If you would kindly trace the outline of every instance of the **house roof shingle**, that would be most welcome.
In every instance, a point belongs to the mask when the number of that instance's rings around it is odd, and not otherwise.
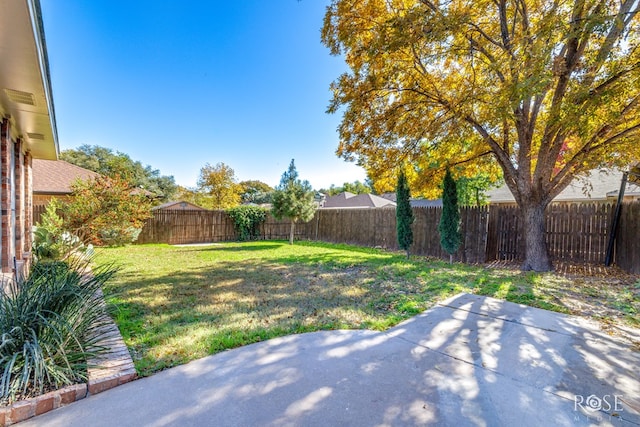
[[[433,199],[415,198],[411,198],[410,203],[411,207],[442,207],[442,199]],[[385,199],[396,202],[397,196],[395,192],[387,192],[389,193],[384,193],[379,196]]]
[[[378,196],[370,194],[360,194],[356,195],[348,192],[344,192],[335,196],[329,197],[325,200],[323,208],[367,208],[390,207],[396,206],[396,203]]]
[[[583,177],[577,178],[553,200],[559,202],[590,200],[594,201],[599,200],[607,200],[607,198],[617,197],[618,192],[620,188],[622,177],[622,172],[617,170],[593,170]],[[507,186],[504,185],[488,192],[488,197],[491,203],[508,203],[516,201]],[[625,191],[625,196],[640,196],[640,186],[632,183],[628,182]]]
[[[411,207],[442,207],[443,205],[442,199],[441,198],[439,199],[410,199],[410,203]]]
[[[175,210],[187,210],[194,211],[207,210],[204,208],[189,202],[178,200],[180,201],[175,201],[167,202],[163,204],[156,206],[152,208],[153,211],[158,210],[172,209]]]
[[[33,181],[33,192],[36,194],[40,193],[49,194],[70,194],[72,191],[71,186],[77,179],[86,180],[93,179],[101,175],[97,173],[61,160],[53,160],[33,159],[32,167]]]

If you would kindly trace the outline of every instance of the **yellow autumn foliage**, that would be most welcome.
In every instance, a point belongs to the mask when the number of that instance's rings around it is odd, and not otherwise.
[[[527,0],[449,0],[333,0],[327,11],[321,38],[334,54],[343,56],[350,69],[332,83],[333,99],[328,111],[343,113],[337,154],[364,166],[380,192],[393,189],[400,164],[410,165],[406,173],[414,195],[437,196],[445,168],[453,166],[457,176],[473,176],[481,172],[497,178],[502,174],[519,204],[545,206],[578,175],[596,167],[626,167],[640,160],[640,29],[638,0],[561,0],[557,1]]]

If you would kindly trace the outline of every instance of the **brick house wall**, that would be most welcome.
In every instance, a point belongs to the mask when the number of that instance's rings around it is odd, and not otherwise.
[[[24,228],[25,232],[24,239],[24,244],[23,259],[28,261],[29,265],[32,258],[31,250],[33,242],[33,237],[31,231],[33,224],[33,195],[32,191],[33,185],[32,162],[31,154],[27,152],[24,157],[24,213],[25,219]]]
[[[0,60],[3,65],[0,69],[0,164],[0,276],[20,276],[30,267],[33,216],[32,211],[33,202],[32,193],[34,183],[33,164],[34,159],[56,160],[59,152],[56,122],[40,0],[3,1],[0,16]]]
[[[24,221],[25,217],[24,206],[24,155],[22,152],[22,141],[19,139],[14,142],[14,158],[15,204],[15,226],[14,230],[15,236],[15,250],[16,260],[23,260],[24,244],[24,235],[28,233],[24,228],[25,224]]]
[[[21,139],[13,139],[11,125],[9,119],[2,119],[0,126],[0,208],[1,215],[0,232],[1,241],[0,250],[0,269],[2,273],[24,274],[31,262],[31,231],[32,227],[31,200],[32,185],[31,166],[31,154],[24,151]]]

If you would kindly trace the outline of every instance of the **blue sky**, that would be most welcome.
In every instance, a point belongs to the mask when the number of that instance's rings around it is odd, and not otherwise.
[[[328,0],[182,0],[81,0],[41,0],[61,149],[75,148],[83,144],[100,145],[122,152],[175,178],[179,185],[194,186],[202,165],[223,162],[234,169],[238,180],[257,179],[275,186],[294,157],[301,179],[307,179],[317,189],[365,178],[364,169],[336,157],[340,116],[324,113],[331,98],[329,84],[347,69],[341,58],[332,57],[320,41],[320,29]]]

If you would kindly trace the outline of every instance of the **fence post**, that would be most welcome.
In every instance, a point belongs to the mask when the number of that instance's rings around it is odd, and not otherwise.
[[[627,177],[628,176],[627,172],[624,172],[622,178],[615,211],[610,233],[605,264],[606,266],[610,266],[612,261],[613,255],[614,246],[622,204],[623,199],[626,187]]]
[[[485,258],[485,262],[491,262],[497,260],[497,256],[498,238],[497,234],[498,232],[499,206],[494,204],[495,205],[490,205],[487,214],[488,215],[487,222],[487,232]]]
[[[620,232],[615,241],[615,264],[625,271],[635,274],[640,274],[640,200],[632,202],[625,202],[621,214],[619,225]]]
[[[577,204],[553,203],[546,212],[547,242],[552,257],[573,262],[604,263],[615,205],[606,202]],[[514,205],[492,205],[482,209],[463,209],[462,221],[465,232],[465,241],[461,257],[471,263],[493,262],[499,260],[516,260],[520,257],[523,238],[519,224],[519,209]],[[393,209],[380,208],[367,210],[329,209],[316,213],[315,222],[299,227],[299,237],[304,233],[318,241],[358,244],[364,246],[380,246],[392,250],[397,248],[395,236],[395,213]],[[219,211],[186,212],[154,211],[153,217],[146,221],[137,243],[183,243],[234,240],[236,236],[232,222],[226,213]],[[640,271],[640,202],[624,203],[618,225],[620,231],[614,242],[615,263],[627,271],[636,273]],[[444,257],[437,230],[441,212],[440,208],[430,207],[426,208],[414,208],[417,221],[413,224],[415,235],[413,250],[416,254],[437,257]],[[275,220],[270,214],[263,226],[263,239],[283,239],[288,237],[288,222]],[[34,206],[34,221],[37,217],[37,210]]]

